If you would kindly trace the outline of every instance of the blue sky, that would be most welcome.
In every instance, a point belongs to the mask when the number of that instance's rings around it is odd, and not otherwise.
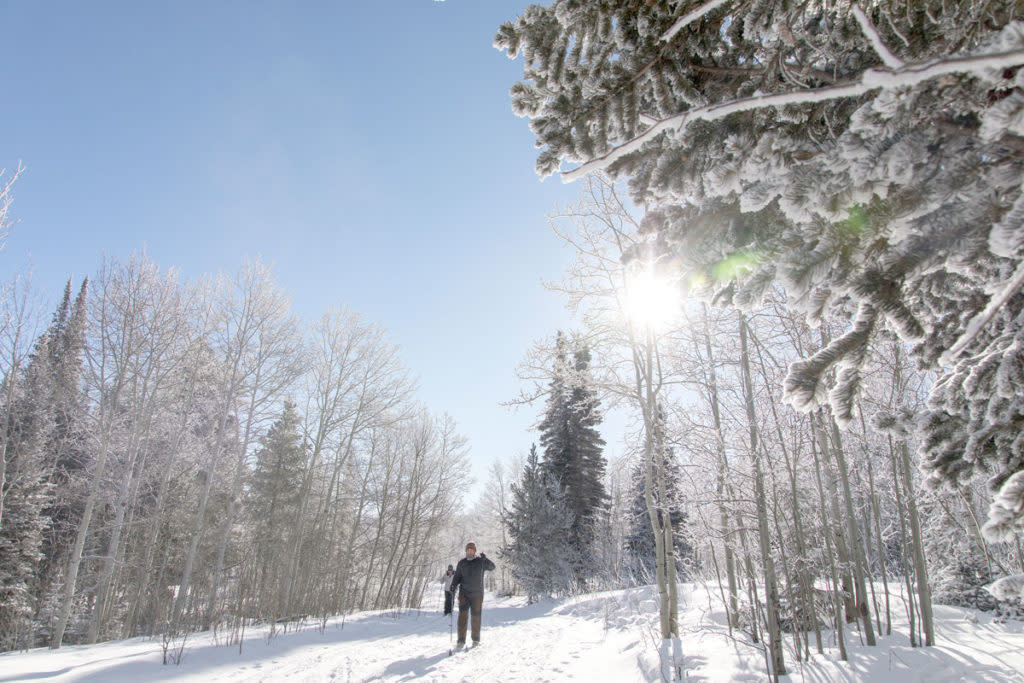
[[[545,215],[575,198],[579,188],[535,176],[533,139],[525,121],[512,115],[507,92],[523,68],[490,46],[498,25],[520,13],[527,3],[511,0],[406,0],[363,2],[82,2],[26,1],[5,3],[0,13],[0,61],[5,67],[3,107],[0,111],[0,166],[12,169],[20,160],[27,169],[14,187],[13,227],[0,263],[3,277],[30,266],[36,283],[53,299],[67,280],[95,272],[104,254],[123,256],[142,248],[163,267],[178,266],[189,277],[237,268],[246,256],[260,255],[274,266],[278,281],[294,298],[294,311],[309,320],[342,302],[387,330],[421,384],[420,398],[436,412],[449,411],[470,439],[475,475],[482,480],[491,461],[525,451],[534,435],[526,432],[540,408],[512,413],[498,404],[519,392],[514,369],[532,341],[570,323],[560,298],[542,289],[541,280],[558,278],[570,256],[547,226]]]

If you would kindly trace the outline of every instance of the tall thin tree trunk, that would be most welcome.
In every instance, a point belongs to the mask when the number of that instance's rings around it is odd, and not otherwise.
[[[930,585],[928,577],[918,510],[913,484],[910,453],[906,441],[901,439],[898,443],[901,469],[908,507],[909,518],[912,541],[922,625],[926,646],[933,646],[935,640]],[[894,343],[894,386],[902,387],[901,349],[898,343]]]
[[[834,456],[840,480],[846,512],[846,522],[847,532],[854,562],[854,574],[856,593],[857,613],[861,621],[867,644],[871,646],[877,645],[867,598],[866,581],[866,559],[864,555],[864,544],[861,533],[861,528],[855,514],[845,454],[838,427],[834,420],[831,420],[833,441],[832,455]]]
[[[107,548],[102,563],[96,593],[96,599],[85,642],[92,645],[97,641],[102,623],[106,617],[108,595],[110,590],[114,568],[114,559],[120,548],[120,544],[128,502],[132,465],[128,464],[126,476],[122,482],[115,506],[115,516],[111,523],[111,534],[108,540]]]
[[[232,486],[232,493],[225,516],[223,528],[218,544],[217,555],[211,585],[209,600],[203,621],[206,629],[210,628],[216,616],[218,593],[228,543],[241,500],[246,463],[253,424],[255,419],[254,415],[262,370],[262,366],[257,365],[250,395],[244,430],[241,441]]]
[[[923,541],[917,504],[913,486],[909,449],[905,441],[900,440],[898,444],[902,477],[907,500],[920,612],[926,647],[935,645],[934,626],[930,587],[923,545]]]
[[[738,625],[739,608],[738,603],[738,590],[734,552],[729,536],[728,511],[725,502],[725,481],[729,471],[728,458],[725,447],[725,439],[721,419],[714,354],[711,342],[707,305],[702,303],[703,325],[703,335],[707,357],[709,402],[711,408],[716,439],[716,450],[719,462],[716,480],[716,488],[719,510],[719,524],[724,546],[724,557],[728,585],[729,599],[727,607],[727,617],[730,630]]]
[[[136,567],[134,584],[136,588],[135,595],[130,605],[124,628],[122,632],[123,637],[132,637],[135,633],[139,610],[145,596],[149,590],[152,570],[156,547],[159,537],[174,460],[170,455],[166,455],[163,469],[146,535],[143,561]],[[186,427],[184,418],[173,446],[169,452],[177,452],[181,442],[180,435]]]
[[[818,454],[818,440],[812,437],[811,442],[811,450],[814,463],[823,533],[825,540],[832,590],[832,601],[837,639],[841,660],[846,661],[848,657],[845,639],[845,629],[844,606],[846,599],[836,566],[836,560],[832,545],[832,538],[840,538],[830,530],[831,524],[828,518],[829,512],[826,502],[821,463]],[[816,415],[810,416],[811,429],[814,434],[819,433],[816,424]]]
[[[797,560],[800,564],[795,568],[801,599],[801,613],[811,620],[816,642],[816,649],[819,654],[824,653],[820,626],[818,621],[814,595],[813,578],[805,566],[809,561],[802,514],[799,503],[797,473],[799,462],[799,449],[790,456],[775,401],[771,400],[769,405],[780,446],[785,462],[788,477],[794,526],[794,535],[797,548]],[[766,386],[770,384],[760,343],[756,334],[748,330],[757,352],[761,374]],[[794,620],[797,616],[797,605],[793,603]],[[805,638],[805,648],[809,659],[809,649]],[[800,628],[795,628],[794,632],[799,632]]]
[[[857,611],[854,593],[854,583],[850,568],[852,564],[845,536],[840,527],[842,516],[840,511],[838,489],[834,472],[830,462],[830,450],[827,438],[824,432],[822,415],[820,410],[812,416],[812,426],[819,452],[821,456],[820,463],[824,473],[832,523],[825,525],[834,540],[840,572],[840,582],[847,621],[855,620]]]
[[[740,314],[739,325],[744,393],[744,399],[747,417],[750,443],[750,457],[753,465],[755,489],[755,500],[758,523],[758,534],[765,586],[766,615],[772,679],[777,681],[779,676],[786,674],[783,647],[779,617],[779,602],[778,587],[774,561],[771,551],[765,487],[759,454],[758,432],[753,395],[753,387],[749,361],[747,322],[744,315]]]
[[[201,494],[190,544],[177,593],[172,610],[171,625],[174,631],[178,630],[187,595],[190,589],[192,572],[199,544],[204,533],[206,512],[215,475],[216,465],[223,451],[229,417],[233,406],[235,395],[233,383],[239,368],[240,358],[236,357],[234,368],[232,374],[232,384],[227,394],[218,423],[213,444],[206,465],[206,475]]]
[[[869,457],[867,462],[871,503],[874,514],[875,536],[880,571],[884,589],[886,620],[885,635],[891,635],[891,604],[886,561],[886,554],[881,532],[880,517],[880,508],[874,482],[872,463]]]
[[[205,476],[190,543],[177,593],[172,607],[171,626],[173,632],[179,629],[187,595],[190,591],[191,577],[199,544],[203,535],[205,524],[206,511],[214,478],[214,471],[219,452],[219,446],[215,446],[212,450],[207,462]]]
[[[917,647],[915,598],[913,588],[913,579],[911,575],[911,569],[914,562],[914,557],[908,539],[903,500],[906,496],[901,484],[901,478],[893,439],[891,435],[888,437],[890,460],[892,470],[899,524],[902,555],[902,565],[906,594],[906,599],[909,627],[909,639],[912,647]]]
[[[100,447],[90,489],[83,510],[69,562],[61,597],[61,609],[59,618],[51,637],[50,648],[55,649],[60,647],[73,609],[75,588],[84,550],[88,530],[91,523],[103,478],[108,454],[108,438],[104,429],[101,439]]]

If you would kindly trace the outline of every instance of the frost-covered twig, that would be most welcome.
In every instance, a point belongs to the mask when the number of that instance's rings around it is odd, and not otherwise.
[[[1009,281],[1003,289],[991,299],[985,309],[972,318],[959,338],[940,358],[940,364],[946,366],[952,363],[974,340],[983,328],[1006,302],[1024,286],[1024,261],[1022,261]]]
[[[795,104],[807,104],[862,95],[876,89],[889,89],[912,86],[938,76],[955,73],[977,73],[990,69],[1003,69],[1024,63],[1024,49],[1005,52],[951,58],[907,66],[901,69],[867,69],[859,80],[822,88],[754,96],[696,108],[657,122],[641,134],[614,148],[608,152],[562,174],[563,182],[572,182],[594,171],[603,170],[622,157],[639,150],[646,143],[662,133],[683,130],[696,120],[714,121],[738,112]]]
[[[700,18],[706,13],[715,9],[726,2],[728,0],[710,0],[681,17],[661,36],[661,40],[666,42],[670,40],[681,30],[694,21]]]
[[[885,65],[891,69],[897,70],[905,67],[904,62],[897,57],[885,44],[873,23],[861,7],[856,2],[852,6],[852,11],[861,29]]]

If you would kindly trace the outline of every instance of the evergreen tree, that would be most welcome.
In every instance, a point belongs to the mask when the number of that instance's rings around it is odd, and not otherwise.
[[[856,3],[585,2],[569,0],[527,9],[519,19],[501,26],[494,45],[525,60],[524,80],[512,86],[513,110],[530,118],[540,152],[536,166],[542,175],[558,171],[565,160],[582,164],[564,174],[573,179],[598,169],[629,180],[634,198],[648,209],[645,225],[669,260],[690,272],[680,281],[703,284],[704,295],[742,307],[754,306],[776,282],[785,286],[788,304],[815,324],[832,315],[850,319],[849,330],[791,369],[784,388],[791,404],[807,411],[827,401],[840,425],[851,421],[870,345],[886,327],[898,333],[925,367],[939,372],[924,415],[917,418],[923,460],[935,483],[957,485],[984,471],[995,494],[986,535],[1000,541],[1024,530],[1024,385],[1023,328],[1024,284],[1024,14],[1018,2],[965,3],[876,1],[865,11]]]
[[[286,543],[289,530],[293,527],[298,511],[306,460],[306,451],[300,432],[301,418],[293,401],[286,400],[280,416],[262,437],[256,454],[257,464],[252,476],[249,505],[250,514],[254,524],[254,549],[263,556],[260,580],[269,601],[280,597],[273,586],[279,590],[284,578],[282,573],[287,563],[277,550],[288,547]],[[274,601],[271,608],[280,607]]]
[[[569,543],[573,518],[558,483],[539,463],[535,444],[532,445],[520,481],[511,485],[512,499],[505,521],[508,534],[508,545],[502,549],[502,556],[507,560],[513,575],[526,592],[530,603],[542,597],[569,592],[572,587],[574,571],[573,552]]]
[[[50,346],[50,370],[52,429],[47,439],[47,464],[50,480],[54,487],[54,496],[44,513],[49,520],[43,547],[43,561],[40,567],[38,591],[41,598],[58,579],[58,575],[67,559],[67,553],[74,540],[77,524],[81,514],[80,482],[89,463],[85,421],[84,395],[82,389],[83,356],[86,334],[86,314],[88,279],[84,280],[75,299],[71,302],[71,282],[69,278],[62,301],[55,314],[49,333],[55,341]]]
[[[72,507],[73,473],[84,468],[84,437],[79,426],[84,418],[80,380],[85,329],[85,282],[73,304],[69,279],[62,299],[47,330],[37,341],[22,374],[14,367],[8,380],[16,383],[12,404],[5,407],[6,423],[2,434],[6,471],[3,495],[4,518],[0,530],[0,643],[0,648],[33,645],[28,639],[32,619],[39,610],[39,604],[56,578],[61,556],[74,532]]]
[[[540,425],[540,440],[544,450],[543,468],[560,486],[572,519],[569,541],[579,564],[576,568],[577,578],[582,579],[588,571],[595,522],[598,514],[607,506],[608,497],[604,487],[605,461],[603,455],[604,442],[597,430],[601,420],[598,400],[591,385],[588,372],[590,352],[584,347],[573,349],[570,361],[570,343],[560,331],[556,338],[555,356],[545,416]]]
[[[53,427],[50,352],[53,342],[48,331],[40,337],[21,376],[7,378],[17,383],[13,404],[5,406],[6,422],[3,432],[3,455],[6,467],[2,493],[3,515],[0,527],[0,649],[9,649],[25,645],[35,606],[31,587],[42,553],[43,537],[49,521],[42,511],[51,498],[52,492],[46,465],[46,444]]]
[[[628,530],[625,539],[626,566],[635,583],[649,583],[653,581],[655,569],[655,540],[645,499],[646,487],[645,463],[636,463],[632,470],[632,496],[628,511]],[[692,549],[685,539],[684,530],[688,518],[681,497],[680,479],[681,471],[673,450],[669,448],[664,459],[667,500],[662,503],[667,509],[672,530],[672,535],[678,574],[683,577],[687,575],[685,561],[692,556]],[[660,474],[655,466],[655,479]],[[660,509],[658,515],[665,514]]]

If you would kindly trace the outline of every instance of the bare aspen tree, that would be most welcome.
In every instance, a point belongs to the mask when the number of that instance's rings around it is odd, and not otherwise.
[[[276,403],[299,376],[302,350],[296,320],[290,311],[290,299],[274,284],[268,267],[258,261],[245,265],[233,282],[236,295],[235,306],[225,311],[229,330],[245,331],[245,336],[231,335],[236,346],[228,350],[228,357],[237,352],[244,360],[244,371],[239,378],[239,438],[230,497],[217,548],[216,560],[204,622],[207,628],[213,622],[218,608],[218,594],[227,548],[238,512],[254,429],[271,414]]]
[[[172,613],[172,624],[176,627],[180,622],[191,586],[196,555],[205,530],[207,509],[217,464],[225,454],[233,454],[235,464],[231,487],[232,497],[217,547],[217,558],[204,620],[209,624],[215,610],[221,570],[234,517],[252,431],[280,390],[294,379],[295,348],[294,323],[288,311],[288,299],[276,289],[265,266],[258,263],[245,265],[232,283],[221,281],[213,306],[211,322],[211,342],[219,358],[221,376],[218,380],[219,405],[217,409],[216,426],[205,467],[205,475],[191,539]],[[229,438],[229,431],[237,431],[235,438]]]
[[[0,250],[4,246],[11,222],[8,216],[8,214],[13,197],[12,188],[19,175],[23,171],[23,167],[19,161],[17,168],[8,177],[5,169],[0,169],[0,208]]]
[[[300,572],[303,554],[299,552],[308,522],[318,538],[325,534],[332,553],[338,528],[331,522],[344,507],[338,499],[342,474],[348,466],[365,432],[374,426],[396,421],[403,415],[400,408],[415,388],[397,357],[397,349],[385,339],[383,331],[344,309],[329,311],[314,327],[306,392],[307,398],[305,434],[310,451],[309,461],[300,499],[300,509],[294,524],[289,564],[285,576],[284,609],[290,608],[292,587]],[[328,466],[326,491],[320,493],[312,520],[307,520],[308,512],[313,509],[313,482],[322,462]],[[338,558],[322,556],[323,570],[336,562]],[[314,571],[314,564],[306,562],[305,573]]]
[[[842,440],[837,423],[830,418],[832,430],[832,437],[830,453],[834,458],[842,490],[846,519],[846,529],[848,537],[848,546],[851,550],[856,593],[855,592],[856,612],[861,622],[867,644],[875,646],[876,642],[867,596],[866,583],[867,565],[864,550],[865,546],[862,538],[861,527],[856,518],[849,478],[849,469],[847,464]]]
[[[799,450],[794,450],[791,457],[776,401],[772,399],[768,403],[786,469],[792,508],[792,519],[794,527],[794,539],[797,554],[795,571],[799,587],[800,605],[799,614],[810,620],[810,625],[815,635],[817,653],[824,653],[821,632],[816,614],[813,579],[806,567],[808,562],[806,537],[798,487]],[[768,373],[763,347],[756,334],[748,327],[747,331],[757,353],[758,363],[764,383],[769,388],[773,386]],[[798,633],[800,629],[795,626],[804,620],[798,618],[798,608],[795,603],[792,607],[793,614],[794,632]],[[780,386],[777,381],[774,386]]]
[[[96,643],[102,625],[107,619],[116,558],[121,550],[125,519],[136,478],[141,474],[154,427],[160,412],[166,410],[168,376],[176,370],[177,344],[187,323],[181,316],[178,281],[173,273],[162,278],[155,265],[143,256],[135,256],[123,264],[111,264],[107,278],[94,284],[105,289],[102,295],[109,301],[109,314],[103,322],[115,330],[97,329],[97,333],[106,340],[103,352],[110,355],[109,367],[121,367],[126,375],[113,381],[123,387],[121,399],[128,414],[122,418],[118,434],[120,449],[118,465],[122,470],[114,501],[114,517],[107,524],[110,531],[97,580],[96,599],[86,638],[87,643]],[[87,383],[101,402],[105,401],[105,383],[111,380],[88,373]],[[100,365],[92,361],[90,369]]]
[[[933,646],[935,641],[930,582],[928,578],[920,520],[916,497],[914,491],[909,448],[905,440],[901,438],[897,444],[897,457],[900,467],[900,474],[906,499],[912,543],[913,555],[922,625],[926,646]],[[894,363],[893,385],[900,388],[903,383],[902,372],[901,349],[898,343],[893,343]]]
[[[779,621],[779,601],[777,579],[771,550],[767,517],[766,496],[759,448],[758,431],[753,394],[753,387],[750,369],[746,317],[741,314],[739,320],[739,329],[741,349],[741,362],[744,390],[744,400],[748,422],[750,457],[753,467],[755,487],[755,503],[757,512],[759,545],[764,576],[767,626],[772,678],[777,681],[779,676],[786,673],[781,632]]]
[[[843,584],[836,566],[837,557],[833,549],[833,538],[838,542],[842,538],[834,532],[829,517],[830,510],[835,515],[834,506],[831,510],[826,506],[825,488],[823,484],[823,474],[819,454],[821,440],[817,438],[819,431],[816,422],[816,414],[809,417],[810,428],[813,434],[810,445],[815,468],[815,477],[819,501],[819,509],[826,545],[826,555],[829,568],[833,610],[833,618],[841,660],[848,660],[848,652],[846,647],[844,605],[849,588]]]
[[[75,591],[86,540],[96,506],[99,500],[117,423],[121,399],[137,347],[137,321],[133,316],[134,311],[125,314],[120,309],[120,302],[114,288],[106,286],[115,276],[115,263],[109,260],[100,270],[90,302],[89,327],[97,332],[93,342],[86,347],[86,363],[93,388],[102,392],[92,416],[91,439],[95,454],[95,464],[64,581],[59,618],[50,638],[50,648],[60,648],[74,605]]]
[[[9,408],[12,404],[15,379],[27,352],[26,327],[28,323],[26,289],[17,279],[12,283],[6,284],[0,292],[0,302],[3,306],[3,317],[0,321],[0,338],[4,340],[3,355],[3,380],[2,389],[4,397],[5,414],[4,423],[9,426]],[[20,164],[18,170],[0,186],[0,249],[5,239],[9,223],[7,216],[11,200],[11,187],[21,169]],[[5,437],[0,447],[0,526],[3,520],[4,499],[7,489],[6,466],[7,441]],[[4,176],[4,171],[0,169],[0,178]]]
[[[195,449],[196,410],[202,394],[201,382],[203,373],[209,371],[210,356],[209,351],[193,316],[189,315],[190,328],[182,340],[181,363],[178,368],[171,389],[176,405],[169,407],[165,416],[168,420],[166,428],[171,431],[162,441],[168,446],[159,469],[159,476],[151,513],[146,527],[142,559],[136,563],[133,581],[135,590],[129,606],[122,634],[125,638],[135,634],[139,615],[146,604],[152,604],[151,589],[159,584],[153,574],[161,530],[166,521],[164,516],[171,479],[176,470],[182,466],[183,451]]]
[[[885,552],[881,529],[881,513],[877,494],[875,488],[872,461],[870,456],[867,461],[871,504],[873,512],[875,537],[880,573],[883,583],[885,603],[886,619],[885,635],[891,635],[892,627],[889,586]]]
[[[11,409],[15,400],[17,379],[28,357],[32,340],[35,336],[38,311],[38,302],[32,291],[27,277],[17,276],[0,290],[0,372],[2,376],[0,391],[3,412],[1,416],[3,428],[0,432],[0,515],[0,529],[3,524],[4,503],[9,487],[7,472],[8,435],[10,431],[12,415]],[[6,208],[6,188],[0,192],[0,226],[3,226],[3,212]]]
[[[701,304],[702,320],[701,330],[706,354],[705,360],[707,392],[707,401],[712,414],[717,458],[716,490],[719,508],[719,529],[724,545],[724,556],[728,586],[729,603],[726,607],[730,630],[738,625],[739,610],[738,603],[738,588],[734,552],[730,536],[730,528],[725,500],[726,480],[729,475],[729,465],[720,408],[715,355],[713,350],[707,304]]]

